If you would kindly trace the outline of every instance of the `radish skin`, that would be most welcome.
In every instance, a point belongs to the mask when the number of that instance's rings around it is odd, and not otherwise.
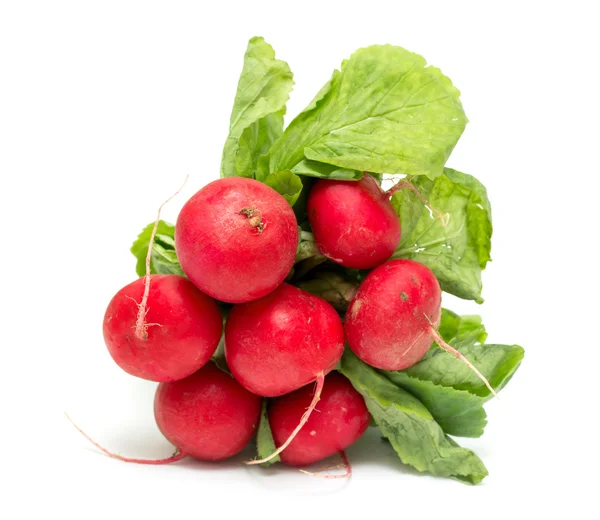
[[[251,440],[257,429],[262,399],[246,390],[230,376],[221,370],[211,362],[189,377],[175,382],[160,383],[155,394],[154,409],[156,422],[162,434],[177,447],[173,455],[163,459],[141,459],[122,456],[108,450],[95,441],[73,422],[65,412],[66,417],[83,436],[107,456],[124,462],[151,465],[163,465],[176,462],[188,456],[205,461],[214,461],[226,459],[239,453]]]
[[[303,466],[315,463],[344,450],[361,437],[368,427],[370,420],[370,416],[363,398],[345,377],[337,372],[332,372],[325,379],[325,383],[316,412],[311,415],[302,429],[280,454],[281,460],[284,464],[295,466]],[[269,422],[276,446],[282,446],[289,438],[294,428],[317,392],[313,385],[308,385],[292,393],[275,399],[268,408]]]
[[[343,325],[335,309],[324,300],[305,291],[284,283],[270,294],[256,301],[236,306],[229,313],[225,329],[225,354],[228,366],[236,379],[248,390],[264,397],[274,397],[288,393],[316,380],[317,386],[314,398],[310,401],[286,440],[281,442],[280,447],[264,459],[247,462],[251,464],[259,464],[270,460],[285,450],[309,419],[319,400],[325,376],[337,365],[343,352],[344,344]]]
[[[211,362],[189,377],[179,381],[160,384],[156,390],[154,409],[156,422],[163,435],[182,452],[202,461],[214,461],[226,459],[239,453],[251,440],[257,429],[261,407],[261,398],[244,389],[239,383]]]
[[[400,370],[410,367],[420,360],[434,343],[430,330],[438,327],[441,316],[441,290],[435,275],[424,265],[411,260],[402,259],[387,262],[370,272],[360,286],[347,311],[344,327],[348,345],[361,360],[374,367],[385,370]]]
[[[371,269],[383,263],[391,257],[400,241],[401,235],[400,222],[389,200],[389,196],[384,192],[374,178],[366,172],[360,181],[340,181],[320,179],[314,186],[309,195],[307,208],[309,221],[319,250],[327,257],[337,263],[349,268],[362,269]]]
[[[103,324],[103,332],[106,345],[111,356],[122,369],[132,375],[155,382],[174,381],[189,376],[208,362],[217,348],[222,332],[222,317],[216,302],[201,292],[187,279],[181,276],[152,274],[147,278],[139,278],[118,291],[107,307]],[[136,332],[138,320],[139,304],[148,289],[144,319],[145,334],[140,338]]]
[[[438,332],[441,315],[441,289],[433,272],[423,264],[407,259],[400,259],[387,262],[370,272],[360,286],[354,298],[349,305],[344,325],[345,334],[349,346],[360,359],[373,367],[385,370],[402,370],[411,366],[421,360],[435,341],[442,349],[458,358],[480,378],[495,397],[497,394],[489,382],[473,364],[458,351],[444,341]]]
[[[200,290],[218,300],[230,303],[242,303],[257,299],[271,292],[283,282],[293,266],[298,243],[298,230],[296,218],[290,205],[281,195],[268,186],[252,179],[232,177],[211,182],[195,194],[183,207],[177,220],[175,232],[175,248],[183,271]]]
[[[319,402],[323,388],[325,378],[322,373],[317,376],[316,385],[312,399],[309,405],[305,410],[294,430],[289,435],[285,441],[272,453],[268,456],[262,459],[254,460],[246,462],[246,464],[251,465],[262,464],[269,461],[284,451],[292,442],[307,422]]]
[[[225,354],[228,366],[236,379],[248,390],[264,397],[274,397],[288,393],[316,380],[319,374],[327,375],[339,361],[343,352],[344,336],[341,319],[333,307],[321,298],[285,283],[270,294],[256,301],[234,306],[228,316],[225,328]]]

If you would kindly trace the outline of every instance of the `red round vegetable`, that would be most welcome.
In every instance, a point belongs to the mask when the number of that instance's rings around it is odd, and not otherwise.
[[[252,179],[233,177],[211,182],[195,194],[182,208],[177,221],[175,235],[176,252],[183,270],[193,283],[205,293],[223,302],[238,303],[251,301],[266,295],[283,282],[293,265],[298,243],[298,231],[297,222],[292,208],[282,196],[270,187]]]
[[[387,262],[370,272],[360,286],[347,311],[344,327],[348,345],[361,360],[377,368],[387,370],[401,370],[411,366],[420,360],[432,345],[434,339],[433,332],[438,327],[441,316],[441,291],[438,281],[431,270],[422,264],[411,260],[403,259]]]
[[[315,184],[310,193],[307,207],[309,222],[319,249],[326,257],[348,268],[365,269],[374,268],[389,259],[400,242],[401,235],[400,222],[389,200],[389,196],[382,190],[373,177],[366,173],[360,181],[344,181],[320,180]]]
[[[261,399],[244,388],[230,376],[218,368],[211,362],[192,375],[180,381],[159,384],[156,393],[154,407],[156,422],[163,435],[183,453],[199,460],[212,461],[225,459],[237,454],[247,445],[254,435],[258,425],[261,405]]]
[[[190,375],[207,363],[217,348],[222,332],[222,316],[215,301],[201,292],[186,278],[175,275],[155,275],[132,282],[117,292],[109,304],[104,317],[103,328],[105,342],[111,356],[122,369],[135,376],[158,382],[178,380]],[[150,285],[140,321],[140,309],[144,296],[145,282]]]
[[[272,397],[286,394],[315,380],[319,374],[325,375],[335,367],[342,355],[344,343],[343,327],[340,317],[332,307],[323,299],[285,283],[270,294],[256,301],[235,306],[229,313],[225,328],[225,352],[228,365],[235,378],[247,389],[258,395]]]
[[[313,413],[300,431],[283,452],[279,455],[283,463],[294,466],[308,465],[326,458],[345,449],[361,437],[368,427],[370,420],[370,415],[363,399],[346,378],[337,372],[332,372],[325,379],[325,384],[317,408],[319,413]],[[292,393],[275,399],[269,407],[268,418],[276,446],[283,444],[296,427],[305,411],[312,401],[315,389],[312,383]]]

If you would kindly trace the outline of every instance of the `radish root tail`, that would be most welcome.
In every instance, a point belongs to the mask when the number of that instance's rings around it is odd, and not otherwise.
[[[430,325],[430,332],[435,341],[442,349],[458,358],[476,374],[491,392],[494,397],[498,398],[497,392],[493,388],[487,379],[464,355],[444,341],[444,340],[435,328],[427,316],[425,316]]]
[[[135,327],[135,336],[141,340],[148,340],[148,327],[155,324],[149,324],[145,322],[146,315],[148,311],[147,306],[150,288],[150,265],[151,261],[153,244],[156,236],[162,208],[176,196],[179,194],[187,182],[189,175],[188,175],[179,189],[160,205],[150,238],[145,264],[146,274],[145,272],[144,291],[143,296],[141,301],[138,305],[138,310]]]
[[[151,465],[163,465],[176,462],[187,456],[187,455],[177,448],[171,457],[169,457],[162,459],[140,459],[124,457],[110,451],[105,448],[95,441],[87,434],[71,419],[69,415],[65,412],[65,416],[71,423],[88,441],[105,454],[110,457],[124,462]]]
[[[270,455],[264,459],[246,461],[245,464],[252,465],[265,463],[278,455],[287,448],[306,423],[314,410],[320,398],[324,384],[325,377],[323,371],[317,376],[316,383],[316,389],[311,403],[307,410],[304,413],[298,425],[285,442]]]
[[[443,213],[430,205],[428,202],[419,191],[411,182],[405,180],[401,180],[386,192],[386,196],[390,198],[398,191],[404,188],[409,188],[429,211],[435,219],[440,221],[442,227],[446,227],[448,225],[450,217],[449,213]]]
[[[331,479],[350,478],[352,475],[352,467],[349,461],[345,452],[339,452],[343,463],[337,465],[331,466],[327,466],[315,472],[310,472],[306,470],[300,469],[299,471],[305,474],[318,478]],[[319,473],[322,471],[327,471],[339,469],[346,468],[345,474],[327,474],[323,475]]]

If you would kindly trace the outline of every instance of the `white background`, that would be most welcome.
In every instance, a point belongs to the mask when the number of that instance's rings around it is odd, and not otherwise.
[[[599,120],[597,70],[598,30],[591,2],[325,2],[253,2],[2,2],[0,9],[0,211],[2,230],[0,433],[2,437],[0,517],[5,518],[199,518],[234,515],[267,518],[361,517],[496,518],[568,513],[573,518],[597,518],[598,448],[598,258]],[[488,404],[489,424],[482,439],[459,441],[480,454],[491,474],[481,486],[471,487],[449,480],[420,475],[402,466],[388,447],[373,437],[347,451],[355,466],[351,481],[323,481],[283,468],[267,472],[242,466],[238,460],[219,466],[190,461],[167,467],[137,466],[114,461],[98,453],[64,420],[64,409],[97,440],[119,453],[140,457],[166,457],[173,450],[155,428],[152,412],[153,384],[129,377],[114,365],[102,343],[101,322],[105,307],[115,291],[135,278],[134,260],[127,250],[140,229],[153,219],[158,205],[190,175],[185,191],[165,209],[164,217],[173,222],[181,205],[202,185],[218,176],[221,152],[247,39],[262,34],[294,71],[296,84],[287,112],[291,117],[304,107],[339,64],[357,48],[374,43],[394,43],[421,54],[450,77],[459,89],[470,122],[448,165],[477,176],[488,188],[494,211],[493,261],[484,274],[484,306],[447,297],[443,303],[459,312],[481,313],[493,343],[519,343],[527,349],[524,364],[498,401]]]

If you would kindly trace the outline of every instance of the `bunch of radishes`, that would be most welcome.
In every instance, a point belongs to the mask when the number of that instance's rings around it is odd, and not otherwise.
[[[444,434],[479,429],[483,401],[508,382],[523,356],[514,350],[486,349],[499,359],[480,370],[478,349],[486,335],[480,322],[451,316],[438,332],[442,319],[440,274],[443,288],[462,297],[488,261],[491,230],[479,209],[489,208],[484,188],[473,179],[452,170],[434,171],[442,147],[446,158],[455,140],[441,116],[421,111],[433,100],[415,104],[417,120],[402,124],[430,126],[412,137],[388,139],[394,111],[408,110],[403,88],[411,90],[409,100],[430,85],[418,75],[440,77],[440,87],[455,95],[436,68],[432,71],[405,50],[388,46],[364,49],[344,64],[304,112],[283,131],[283,114],[292,75],[262,38],[250,40],[223,158],[222,179],[209,183],[185,203],[174,228],[156,218],[134,245],[140,278],[120,290],[111,301],[104,317],[104,338],[111,356],[122,369],[137,377],[159,382],[153,407],[160,432],[178,449],[172,458],[147,463],[172,462],[186,456],[215,462],[238,454],[257,434],[258,456],[251,464],[283,463],[301,467],[340,453],[357,440],[374,420],[405,463],[420,469],[477,483],[487,472],[477,457]],[[380,174],[397,173],[420,158],[433,169],[425,175],[450,184],[418,183],[418,171],[384,191]],[[360,151],[355,141],[359,126],[369,124],[371,140],[380,107],[386,108],[381,124],[381,152]],[[338,124],[370,101],[348,94],[355,81],[357,92],[379,92],[372,85],[389,80],[364,119]],[[456,269],[440,246],[462,248]],[[416,237],[408,249],[399,247],[405,225]],[[327,147],[334,156],[321,159],[318,143],[335,138]],[[320,137],[309,145],[301,142],[311,131]],[[467,425],[451,421],[461,414],[473,421]],[[428,265],[414,259],[424,251],[429,254]],[[420,240],[433,229],[440,239]],[[453,383],[438,374],[460,374]],[[339,140],[349,125],[354,133]],[[403,74],[413,75],[402,87]],[[462,272],[469,272],[468,280],[459,280]]]

